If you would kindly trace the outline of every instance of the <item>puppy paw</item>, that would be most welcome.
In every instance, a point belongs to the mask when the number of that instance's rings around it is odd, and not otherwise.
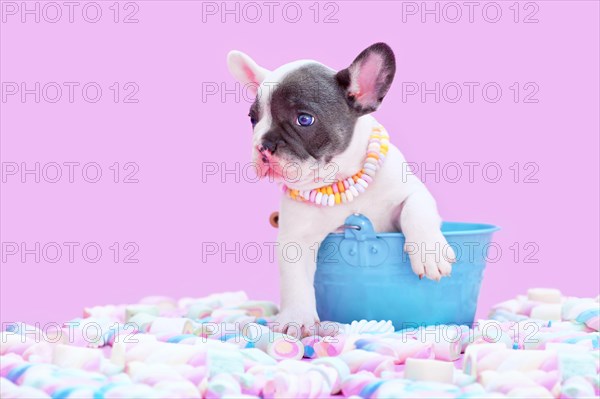
[[[455,261],[455,253],[439,229],[428,233],[415,236],[408,237],[404,248],[409,256],[413,272],[421,278],[424,276],[432,280],[438,281],[445,276],[450,276],[452,269],[452,265]]]
[[[318,334],[320,324],[316,311],[309,308],[299,308],[295,309],[284,309],[278,314],[270,325],[273,331],[289,335],[299,339],[303,337]]]

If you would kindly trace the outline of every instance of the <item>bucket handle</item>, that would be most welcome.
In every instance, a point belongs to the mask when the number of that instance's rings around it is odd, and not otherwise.
[[[346,218],[344,225],[340,226],[338,230],[342,230],[346,238],[353,238],[359,241],[364,241],[368,239],[376,239],[377,237],[373,228],[371,221],[367,217],[363,215],[358,213],[354,213]]]
[[[389,252],[389,248],[387,244],[384,240],[378,238],[373,228],[371,221],[365,216],[361,214],[355,213],[346,218],[345,223],[339,229],[343,229],[344,239],[341,243],[339,248],[340,254],[346,263],[355,266],[369,267],[381,265],[387,259]]]

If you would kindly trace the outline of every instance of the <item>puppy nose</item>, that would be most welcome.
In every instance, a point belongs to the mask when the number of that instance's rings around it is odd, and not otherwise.
[[[259,149],[261,152],[266,151],[270,152],[272,154],[276,151],[277,145],[276,143],[267,139],[263,140],[261,145]]]

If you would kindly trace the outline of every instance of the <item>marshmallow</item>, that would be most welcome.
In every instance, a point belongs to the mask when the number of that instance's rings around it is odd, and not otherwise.
[[[83,316],[85,318],[93,317],[91,318],[103,318],[112,319],[120,323],[125,322],[126,305],[107,305],[105,306],[84,307]]]
[[[280,398],[290,398],[294,397],[311,398],[319,398],[331,395],[331,387],[328,380],[324,379],[321,374],[309,368],[304,374],[295,374],[278,371],[274,374],[273,378],[266,382],[263,389],[263,393],[265,397]]]
[[[247,369],[252,366],[257,364],[264,365],[268,365],[273,366],[277,364],[277,361],[263,351],[259,349],[255,348],[248,348],[240,350],[240,352],[244,358],[246,366],[243,368]]]
[[[161,381],[157,383],[153,386],[153,389],[158,392],[163,392],[168,393],[169,397],[188,398],[202,398],[202,395],[197,387],[192,382],[185,380],[181,380],[179,381]]]
[[[432,346],[435,359],[447,361],[454,361],[459,359],[462,351],[462,341],[461,343],[462,331],[460,326],[436,326],[432,328],[419,329],[417,336],[420,342],[428,343]]]
[[[205,396],[208,398],[234,397],[238,397],[241,395],[242,391],[241,387],[238,381],[230,374],[225,373],[221,373],[211,378],[208,383]]]
[[[327,336],[314,342],[312,346],[314,352],[313,357],[321,358],[319,357],[337,356],[342,353],[350,349],[353,349],[354,347],[348,338],[342,335],[337,335],[335,336]]]
[[[544,304],[534,307],[531,311],[530,317],[536,319],[561,321],[562,306],[560,304],[556,304],[552,303],[553,304]]]
[[[561,392],[561,397],[568,398],[588,398],[592,397],[597,396],[598,392],[594,388],[593,384],[585,378],[580,376],[573,376],[575,377],[568,378],[563,384]]]
[[[558,353],[558,365],[564,380],[579,376],[593,376],[598,374],[598,370],[596,360],[590,352],[576,351],[562,351]]]
[[[52,363],[60,367],[67,368],[78,368],[86,370],[99,370],[102,362],[104,358],[102,352],[98,349],[69,346],[62,344],[57,344],[54,348],[52,359]]]
[[[317,356],[315,349],[315,344],[321,341],[323,337],[317,336],[310,336],[303,338],[301,341],[304,347],[304,357],[307,358],[316,358]]]
[[[473,376],[477,376],[480,371],[478,368],[478,363],[477,359],[483,355],[489,352],[498,351],[506,349],[506,346],[502,343],[495,343],[493,344],[479,344],[469,345],[466,350],[463,360],[463,371],[467,374]]]
[[[183,318],[173,318],[157,317],[152,321],[150,325],[149,332],[151,334],[172,333],[177,334],[192,334],[194,329],[192,324],[189,319]]]
[[[33,335],[22,335],[17,332],[2,331],[0,334],[0,355],[3,355],[11,353],[16,353],[21,354],[28,348],[33,345],[37,342],[37,338]]]
[[[410,358],[406,360],[406,367],[404,373],[406,379],[421,381],[432,381],[452,384],[454,372],[454,363],[435,360],[423,359],[414,359]]]
[[[597,298],[564,298],[555,290],[532,289],[528,294],[496,305],[491,312],[493,320],[479,320],[472,329],[465,326],[434,326],[394,332],[390,322],[358,321],[348,324],[324,322],[320,326],[332,326],[337,335],[330,337],[312,336],[300,340],[268,330],[262,317],[271,318],[278,310],[272,302],[249,301],[243,292],[216,294],[201,298],[183,298],[178,301],[165,297],[146,297],[139,304],[86,307],[84,319],[76,319],[50,334],[23,323],[11,323],[6,331],[0,333],[0,397],[7,397],[243,397],[327,397],[340,394],[354,398],[425,397],[561,397],[568,398],[598,396],[600,392],[600,360],[598,326],[599,307]],[[459,359],[464,349],[463,371],[457,370],[451,361]],[[138,327],[139,333],[122,324],[126,319]],[[319,332],[332,333],[329,328]]]
[[[461,348],[462,346],[460,341],[455,341],[453,342],[437,342],[433,343],[433,350],[435,359],[439,360],[448,361],[454,361],[459,359],[461,355]]]
[[[137,361],[141,361],[149,363],[178,364],[185,364],[199,354],[206,354],[207,348],[203,345],[194,345],[190,346],[154,341],[149,341],[133,345],[125,354],[126,362]]]
[[[373,373],[366,371],[360,371],[349,376],[342,382],[341,391],[343,396],[347,397],[355,395],[359,395],[364,387],[373,382],[378,380]]]
[[[340,325],[340,333],[347,334],[354,334],[375,333],[379,334],[392,333],[395,331],[393,325],[391,321],[373,321],[361,320],[359,321],[354,321],[349,324],[344,324]]]
[[[200,301],[211,304],[214,309],[225,307],[232,307],[240,305],[249,300],[245,292],[241,291],[237,291],[235,292],[226,292],[217,294],[213,294],[201,299]]]
[[[472,375],[480,375],[483,371],[490,370],[495,370],[500,372],[509,371],[526,371],[540,369],[545,371],[556,370],[557,366],[557,352],[548,350],[544,351],[522,350],[517,350],[507,349],[500,344],[482,344],[478,345],[472,345],[467,348],[463,365],[465,372]]]
[[[144,332],[148,332],[152,323],[158,316],[146,313],[137,313],[130,318],[127,325],[133,326],[136,330]]]
[[[161,314],[166,311],[173,309],[177,307],[177,302],[172,298],[164,296],[149,296],[142,298],[139,302],[140,304],[147,305],[155,306],[159,308]]]
[[[255,344],[255,346],[268,354],[276,360],[291,359],[301,359],[304,354],[304,346],[300,341],[290,336],[271,331],[268,327],[257,324],[252,324],[252,328],[247,328],[248,339]]]
[[[409,358],[429,358],[433,357],[433,347],[431,343],[424,342],[420,342],[414,339],[407,339],[399,335],[395,337],[391,336],[386,336],[382,338],[366,338],[357,340],[355,343],[356,348],[374,352],[394,358],[395,362],[402,365]]]
[[[546,303],[560,303],[562,298],[560,291],[556,289],[542,288],[533,288],[528,290],[527,295],[528,299],[532,301],[536,301]]]
[[[599,331],[600,315],[600,304],[596,301],[585,298],[570,298],[565,301],[562,310],[562,315],[563,319],[585,324],[589,328],[595,331]]]
[[[341,387],[342,381],[346,379],[351,373],[350,369],[347,364],[340,359],[336,357],[327,357],[323,358],[317,359],[310,364],[321,365],[328,367],[336,371],[336,377],[331,386],[331,394],[337,394],[341,391]]]
[[[256,318],[259,318],[272,316],[278,313],[278,307],[274,303],[266,301],[246,301],[246,302],[238,306],[238,309],[241,309],[245,311],[245,313]]]
[[[159,307],[152,305],[142,305],[138,304],[136,305],[130,305],[125,308],[125,319],[128,323],[132,317],[139,313],[144,313],[155,316],[159,316]]]
[[[561,331],[552,331],[552,329],[546,328],[540,328],[540,330],[531,334],[523,334],[522,339],[522,347],[526,349],[543,349],[550,343],[556,343],[567,342],[570,344],[579,346],[596,347],[598,346],[598,335],[599,334],[565,330]]]
[[[555,390],[558,397],[559,391],[558,389],[560,380],[558,371],[549,372],[545,372],[538,370],[533,370],[526,373],[512,370],[503,372],[499,372],[494,370],[486,370],[481,373],[479,379],[481,383],[488,391],[499,392],[506,394],[512,393],[515,388],[531,388],[542,387],[547,390]]]
[[[360,371],[367,371],[372,372],[375,376],[380,376],[382,372],[395,370],[394,357],[382,355],[378,353],[366,351],[361,349],[357,349],[351,351],[345,352],[338,357],[347,364],[353,374]]]
[[[30,346],[22,353],[23,359],[33,363],[51,363],[54,349],[55,345],[44,341],[41,341]]]
[[[26,386],[19,386],[14,384],[10,381],[4,378],[0,378],[0,397],[4,398],[25,399],[41,399],[50,398],[52,397],[42,391],[32,387]]]
[[[394,379],[392,380],[376,381],[369,384],[364,387],[361,391],[361,395],[366,395],[371,394],[367,397],[380,398],[392,398],[399,397],[403,394],[411,392],[409,387],[411,382],[403,379]]]
[[[236,347],[231,347],[228,349],[216,347],[208,348],[206,363],[210,377],[223,373],[231,373],[235,374],[244,372],[244,358],[240,352],[238,351]]]
[[[196,303],[190,305],[187,311],[186,316],[192,319],[201,319],[211,315],[213,308],[205,303]]]

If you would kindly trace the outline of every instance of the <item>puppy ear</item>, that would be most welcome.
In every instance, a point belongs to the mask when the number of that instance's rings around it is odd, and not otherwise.
[[[268,70],[257,65],[256,62],[244,53],[236,50],[228,52],[227,59],[228,68],[230,72],[242,85],[246,86],[255,96],[258,90],[258,87],[265,77],[269,72]]]
[[[375,43],[361,52],[349,67],[340,71],[336,74],[336,78],[341,87],[346,91],[346,95],[350,105],[362,115],[375,111],[377,109],[390,87],[394,77],[396,67],[394,54],[390,47],[384,43]]]

